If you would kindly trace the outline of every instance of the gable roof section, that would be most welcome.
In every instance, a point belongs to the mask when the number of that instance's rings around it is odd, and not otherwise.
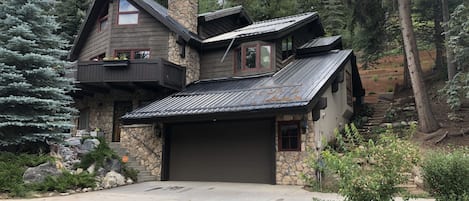
[[[251,24],[253,23],[252,19],[249,16],[244,9],[243,6],[239,5],[239,6],[232,7],[205,13],[201,14],[198,15],[198,19],[199,23],[207,22],[210,21],[222,18],[228,16],[233,15],[237,15],[237,14],[244,18]]]
[[[298,57],[306,57],[310,55],[337,49],[342,49],[342,37],[340,36],[331,36],[329,37],[316,38],[307,42],[301,46],[296,50],[297,56]]]
[[[332,81],[335,77],[337,72],[352,58],[353,54],[352,50],[344,50],[340,51],[331,51],[327,53],[309,58],[297,59],[272,76],[221,80],[215,81],[204,81],[191,85],[181,92],[157,101],[145,107],[133,111],[122,117],[126,120],[147,119],[162,119],[172,117],[177,117],[201,115],[274,110],[285,108],[306,111],[312,108],[322,93]]]
[[[142,8],[152,16],[163,24],[172,31],[176,33],[185,41],[190,45],[198,48],[200,46],[201,40],[197,35],[197,34],[190,31],[168,15],[168,12],[166,8],[157,3],[153,0],[128,0],[131,2]],[[91,4],[90,8],[85,19],[80,28],[77,36],[71,49],[69,56],[69,60],[76,60],[80,51],[88,37],[90,31],[92,31],[93,26],[97,21],[99,14],[100,8],[106,3],[110,2],[106,0],[94,0]]]
[[[229,32],[203,40],[204,45],[213,43],[217,43],[228,42],[234,39],[248,38],[254,36],[258,37],[262,37],[268,34],[281,34],[284,32],[290,32],[301,26],[319,19],[317,12],[309,12],[285,17],[262,21],[256,22],[248,26],[243,27],[230,32]],[[320,33],[325,33],[321,25],[320,27]]]

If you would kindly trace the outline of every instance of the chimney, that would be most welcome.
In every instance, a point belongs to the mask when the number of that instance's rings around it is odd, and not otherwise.
[[[186,28],[194,33],[197,33],[198,11],[198,0],[168,0],[168,15],[177,21]]]
[[[199,80],[200,75],[200,63],[199,54],[196,49],[190,46],[184,41],[176,33],[172,32],[169,37],[168,46],[168,60],[176,64],[186,67],[186,85]],[[168,0],[168,15],[190,31],[197,34],[198,18],[198,0]]]

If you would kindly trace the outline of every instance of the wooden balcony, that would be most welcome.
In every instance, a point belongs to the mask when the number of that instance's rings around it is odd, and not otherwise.
[[[110,86],[131,86],[135,85],[140,86],[146,85],[144,86],[162,87],[177,90],[182,90],[185,86],[185,68],[174,64],[162,59],[154,59],[150,60],[103,61],[94,61],[78,62],[66,75],[66,76],[74,79],[79,87],[82,86],[96,86],[102,88]]]

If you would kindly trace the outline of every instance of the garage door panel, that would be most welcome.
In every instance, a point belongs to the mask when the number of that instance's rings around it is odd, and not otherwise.
[[[273,173],[273,120],[254,120],[252,121],[246,121],[214,122],[191,124],[182,124],[170,126],[170,140],[169,175],[169,180],[192,181],[216,181],[239,182],[266,183],[272,183]]]

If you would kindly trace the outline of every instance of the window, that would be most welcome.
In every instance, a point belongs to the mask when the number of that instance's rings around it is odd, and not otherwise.
[[[102,61],[105,57],[105,53],[103,53],[90,59],[90,61]]]
[[[300,144],[301,140],[300,133],[299,121],[290,121],[286,122],[278,122],[278,150],[281,151],[301,151],[301,147]]]
[[[106,6],[101,11],[100,15],[98,19],[98,26],[99,24],[98,31],[100,32],[105,29],[106,29],[109,23],[108,22],[108,16],[109,4],[106,4]]]
[[[118,23],[120,25],[138,24],[138,9],[136,8],[132,5],[126,0],[120,0],[119,3]]]
[[[352,87],[352,77],[350,72],[346,71],[346,87],[347,99],[347,103],[349,106],[353,106],[353,102]]]
[[[150,59],[150,51],[148,50],[116,50],[115,57],[119,58],[120,59]]]
[[[272,46],[264,44],[257,43],[252,45],[244,45],[240,48],[235,51],[235,71],[244,71],[255,70],[268,69],[272,67]]]
[[[291,36],[285,37],[287,38],[282,39],[282,60],[284,60],[288,58],[292,55],[293,55],[293,37]]]
[[[89,110],[90,109],[86,108],[79,111],[78,127],[78,130],[82,130],[89,129]]]

